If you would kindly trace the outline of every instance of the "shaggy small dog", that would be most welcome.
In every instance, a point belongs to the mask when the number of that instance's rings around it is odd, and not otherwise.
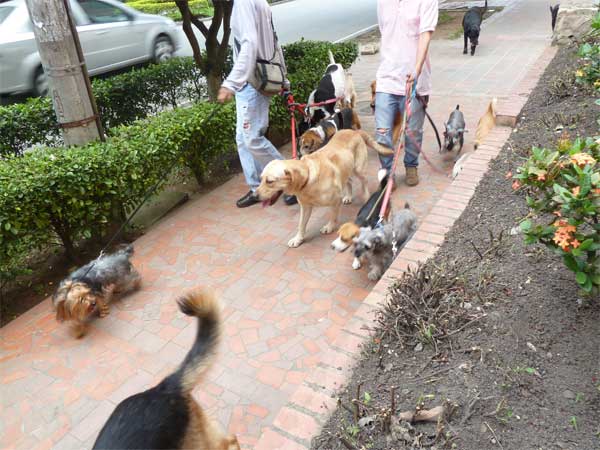
[[[409,205],[407,203],[404,209],[395,213],[390,221],[382,227],[373,229],[369,228],[361,228],[359,236],[354,241],[354,257],[369,263],[369,271],[368,276],[369,280],[374,281],[379,280],[392,263],[400,248],[412,235],[416,230],[417,218],[414,212],[409,209]]]
[[[183,361],[177,370],[162,380],[157,386],[127,398],[118,405],[103,427],[93,447],[95,449],[184,449],[211,450],[240,450],[237,438],[233,435],[227,436],[221,433],[192,396],[192,391],[210,366],[215,354],[220,337],[221,320],[218,303],[212,291],[199,289],[192,292],[178,300],[180,310],[186,315],[198,318],[198,329],[194,343]]]
[[[134,247],[130,245],[125,248],[111,255],[102,256],[71,273],[66,279],[62,281],[52,299],[57,321],[74,321],[72,332],[74,337],[81,338],[85,333],[87,323],[96,310],[101,318],[109,314],[108,304],[111,300],[114,293],[125,293],[139,288],[141,281],[140,275],[133,267],[130,261]]]

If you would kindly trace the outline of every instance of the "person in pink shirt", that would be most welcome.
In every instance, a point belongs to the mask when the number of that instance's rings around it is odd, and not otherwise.
[[[428,55],[430,41],[438,19],[438,0],[378,0],[377,6],[378,20],[381,36],[380,55],[381,59],[376,78],[376,141],[392,149],[397,143],[392,141],[394,119],[397,113],[404,114],[405,95],[410,95],[413,83],[417,79],[417,97],[411,101],[411,115],[408,121],[404,160],[406,172],[406,182],[410,187],[419,183],[417,170],[422,142],[425,110],[431,91],[431,67]],[[393,156],[380,157],[382,168],[391,171]]]

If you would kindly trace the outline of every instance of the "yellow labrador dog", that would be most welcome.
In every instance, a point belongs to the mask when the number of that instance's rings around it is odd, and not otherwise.
[[[342,203],[349,204],[352,200],[351,176],[360,182],[363,200],[366,201],[369,197],[366,173],[368,158],[368,147],[375,149],[380,155],[392,155],[393,151],[377,143],[364,130],[341,130],[332,136],[331,140],[321,149],[298,160],[273,160],[264,169],[261,176],[261,182],[256,192],[264,204],[272,205],[282,193],[296,195],[301,211],[297,234],[288,243],[288,247],[299,247],[305,239],[306,226],[314,207],[330,206],[331,210],[328,223],[320,230],[323,235],[335,231]]]

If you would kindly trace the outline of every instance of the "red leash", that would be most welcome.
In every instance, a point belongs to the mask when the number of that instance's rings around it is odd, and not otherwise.
[[[285,91],[281,94],[287,102],[287,107],[290,113],[291,121],[292,143],[292,158],[296,160],[298,155],[297,150],[296,121],[295,112],[299,112],[304,118],[307,118],[306,107],[313,107],[322,106],[335,103],[340,99],[336,98],[308,105],[295,102],[292,92]]]

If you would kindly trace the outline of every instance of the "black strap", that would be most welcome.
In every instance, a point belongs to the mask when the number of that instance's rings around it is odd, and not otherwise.
[[[436,139],[438,143],[439,148],[440,152],[442,148],[442,145],[439,133],[437,128],[433,120],[427,111],[427,102],[424,100],[422,96],[417,95],[416,97],[422,105],[423,108],[426,116],[433,129],[435,133]]]

